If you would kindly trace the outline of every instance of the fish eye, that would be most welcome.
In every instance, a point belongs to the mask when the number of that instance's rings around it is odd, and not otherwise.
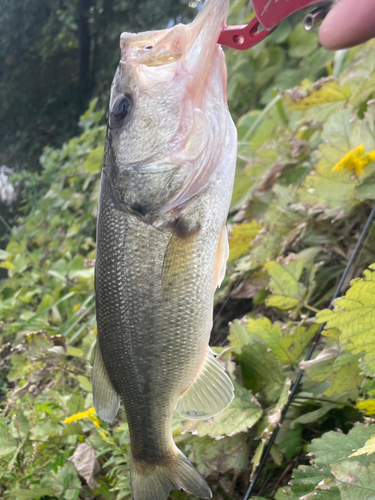
[[[127,121],[126,119],[128,118],[133,108],[133,97],[129,94],[123,94],[125,95],[120,95],[116,98],[111,110],[109,120],[109,124],[111,129],[118,128],[124,125]]]

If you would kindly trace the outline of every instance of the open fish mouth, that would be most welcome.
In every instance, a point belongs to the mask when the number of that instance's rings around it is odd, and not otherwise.
[[[129,191],[127,172],[135,170],[140,178],[131,189],[134,198],[146,200],[152,216],[163,214],[192,198],[198,191],[205,188],[215,170],[219,160],[220,152],[213,144],[221,144],[226,132],[226,70],[224,54],[217,42],[227,16],[229,0],[207,0],[195,20],[187,25],[179,24],[169,29],[135,34],[123,33],[120,38],[121,60],[113,82],[110,103],[110,145],[117,171],[112,174],[112,182],[117,185],[119,201],[125,198],[124,190]],[[164,175],[168,169],[171,173],[164,179],[170,193],[159,187],[155,187],[156,174]],[[140,193],[140,183],[153,173],[146,185],[147,189]],[[158,190],[158,194],[150,193],[151,184]]]
[[[220,33],[227,17],[229,0],[206,0],[202,9],[194,21],[187,25],[179,24],[169,29],[158,31],[146,32],[137,34],[123,33],[120,38],[121,54],[121,63],[142,65],[147,68],[158,68],[172,65],[183,58],[183,62],[186,69],[192,75],[201,72],[202,64],[208,69],[212,57],[215,51]],[[175,68],[168,67],[172,77],[176,76]],[[165,70],[161,76],[165,82]],[[151,73],[145,70],[149,79]],[[160,80],[155,75],[153,80]]]

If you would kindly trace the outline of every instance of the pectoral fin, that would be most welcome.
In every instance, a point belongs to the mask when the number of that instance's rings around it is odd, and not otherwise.
[[[226,268],[226,263],[228,259],[229,255],[228,232],[225,224],[224,224],[221,232],[217,252],[215,265],[214,284],[214,291],[220,286],[225,276]]]
[[[176,290],[180,289],[181,285],[181,277],[186,276],[191,268],[193,254],[197,236],[200,230],[199,223],[189,228],[183,219],[179,219],[176,223],[164,257],[162,277],[163,291],[163,295],[166,300],[172,299],[176,294]]]
[[[216,359],[214,353],[209,349],[204,363],[201,369],[193,383],[189,388],[180,398],[177,405],[177,409],[181,416],[194,420],[203,419],[208,419],[224,410],[232,401],[234,394],[234,388],[232,383],[224,369]]]
[[[100,349],[99,342],[97,341],[92,373],[93,393],[93,400],[95,409],[98,416],[105,421],[111,423],[115,420],[120,404],[120,399],[112,385],[103,361]]]

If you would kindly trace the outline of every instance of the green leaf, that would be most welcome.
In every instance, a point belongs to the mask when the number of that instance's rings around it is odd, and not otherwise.
[[[375,425],[372,424],[367,426],[357,423],[347,435],[340,432],[334,432],[332,431],[324,434],[321,438],[312,440],[312,443],[308,446],[308,450],[314,457],[313,462],[319,468],[324,467],[339,460],[350,456],[353,451],[368,440],[375,431]]]
[[[272,410],[267,416],[267,425],[262,432],[262,440],[268,440],[271,436],[273,430],[279,425],[282,413],[283,410],[287,402],[289,395],[291,385],[291,381],[288,377],[284,383],[278,402]]]
[[[266,345],[256,343],[246,346],[244,346],[238,359],[241,369],[242,376],[245,387],[252,390],[256,395],[259,391],[269,402],[276,402],[280,395],[286,377],[282,373],[280,363],[274,355]]]
[[[48,488],[38,488],[40,489],[28,490],[18,490],[14,491],[15,497],[19,500],[28,500],[39,499],[42,497],[47,496],[54,497],[55,493],[54,489]]]
[[[83,358],[84,354],[82,350],[82,349],[77,348],[72,346],[68,346],[68,350],[67,353],[70,357],[71,356],[79,358]]]
[[[3,443],[5,444],[0,445],[0,457],[9,455],[15,452],[17,448],[17,446],[15,445],[7,444]]]
[[[4,260],[8,258],[11,254],[11,253],[6,251],[2,249],[0,249],[0,260]]]
[[[339,488],[342,500],[373,500],[375,497],[375,464],[372,463],[365,465],[355,461],[342,461],[344,462],[336,463],[331,465],[331,470],[336,480],[335,484]]]
[[[84,162],[83,165],[86,171],[92,174],[100,171],[102,166],[103,160],[104,150],[104,146],[98,146],[98,147],[91,151]]]
[[[353,63],[353,68],[349,68],[349,75],[345,76],[352,89],[352,96],[350,100],[351,104],[356,107],[365,102],[373,95],[375,80],[375,62],[373,59],[373,52],[374,48],[373,41],[367,44],[366,50],[359,52],[357,58],[360,60]]]
[[[251,340],[251,335],[247,327],[248,320],[244,318],[243,320],[235,320],[230,326],[230,333],[228,339],[230,343],[232,349],[235,353],[240,354],[243,347],[249,344]]]
[[[273,324],[266,318],[255,320],[249,317],[247,327],[252,336],[257,338],[262,341],[271,349],[273,354],[279,359],[281,363],[293,364],[298,360],[306,347],[317,331],[318,328],[315,324],[309,327],[299,326],[295,328],[284,328],[282,332],[279,324]]]
[[[330,384],[328,389],[324,393],[325,396],[329,397],[335,394],[340,394],[351,391],[359,386],[365,376],[361,374],[359,363],[360,355],[354,356],[348,352],[341,353],[337,348],[333,347],[322,351],[314,360],[300,363],[300,367],[306,371],[306,375],[312,380],[317,381],[327,380]]]
[[[188,456],[197,466],[198,470],[204,475],[208,475],[212,473],[225,473],[231,470],[242,470],[246,468],[248,463],[248,455],[246,433],[240,433],[233,436],[220,439],[214,439],[207,436],[201,438],[196,436],[190,441],[192,448],[192,453]]]
[[[251,464],[252,466],[250,478],[252,479],[257,468],[262,458],[264,449],[266,444],[266,440],[261,440],[254,453],[251,460]]]
[[[343,153],[334,144],[322,144],[319,149],[319,155],[321,158],[318,163],[315,170],[306,176],[303,186],[298,191],[301,203],[307,206],[316,207],[320,211],[325,213],[327,217],[332,217],[340,214],[342,218],[346,212],[354,208],[358,203],[354,196],[356,187],[360,184],[360,180],[355,176],[353,172],[346,169],[339,171],[333,171],[335,164],[341,160]]]
[[[17,435],[24,437],[28,434],[30,427],[30,422],[26,416],[24,411],[22,410],[17,412]]]
[[[318,354],[316,358],[308,361],[302,361],[300,364],[300,368],[302,368],[310,379],[316,381],[322,381],[333,375],[333,367],[335,360],[341,355],[340,350],[336,347],[332,347],[323,350]]]
[[[375,452],[375,434],[370,437],[370,438],[365,444],[364,446],[360,448],[355,452],[350,455],[352,457],[359,456],[364,454],[371,455]]]
[[[312,53],[316,48],[318,44],[317,36],[315,32],[306,32],[302,24],[303,23],[298,23],[291,34],[288,39],[289,47],[289,55],[292,57],[300,58],[308,55]]]
[[[290,492],[301,496],[311,494],[311,499],[319,498],[323,500],[340,499],[338,492],[342,493],[340,486],[331,472],[332,464],[342,464],[341,460],[349,457],[352,452],[370,438],[375,429],[375,425],[371,425],[366,427],[362,424],[358,424],[346,435],[340,432],[331,432],[325,433],[320,439],[314,439],[308,447],[308,450],[312,456],[312,462],[313,466],[301,466],[293,472],[292,486]],[[362,499],[362,496],[356,496],[357,500]],[[306,496],[306,500],[310,497]]]
[[[78,382],[79,380],[80,385],[84,390],[88,392],[92,392],[92,384],[88,379],[87,377],[80,375],[78,375],[77,378]]]
[[[93,279],[94,275],[94,267],[86,268],[85,267],[85,261],[84,257],[80,255],[76,255],[73,260],[70,266],[70,268],[69,275],[73,278]]]
[[[315,410],[307,412],[293,420],[290,424],[290,429],[296,429],[300,424],[304,425],[318,421],[331,410],[337,408],[337,404],[336,406],[333,401],[332,403],[322,403],[321,407]]]
[[[337,299],[333,310],[324,310],[317,314],[317,323],[326,323],[326,329],[335,328],[340,331],[339,342],[343,345],[347,345],[353,354],[359,354],[364,353],[364,364],[371,373],[375,374],[375,303],[374,299],[375,291],[375,265],[371,265],[369,270],[364,271],[364,277],[356,279],[351,282],[351,287],[343,298]]]
[[[243,142],[248,141],[249,137],[247,134],[252,127],[256,122],[260,115],[260,110],[253,110],[240,117],[237,123],[238,137],[238,141]]]
[[[6,260],[0,263],[0,268],[7,269],[13,271],[15,270],[15,265],[11,262]]]
[[[251,242],[257,235],[262,228],[262,226],[256,221],[254,220],[249,223],[244,223],[240,225],[235,226],[231,232],[229,236],[229,246],[230,252],[228,262],[234,260],[240,256],[247,253],[249,251]]]
[[[281,488],[275,498],[277,500],[282,500],[286,499],[299,500],[302,498],[305,500],[342,500],[338,488],[334,488],[334,481],[333,477],[325,478],[321,471],[312,467],[302,465],[298,469],[293,471],[292,488]],[[284,496],[280,494],[282,490],[285,490]]]
[[[285,328],[282,333],[280,325],[271,323],[267,318],[254,319],[250,317],[246,320],[236,321],[231,324],[229,338],[232,350],[236,355],[237,360],[241,367],[242,376],[244,385],[255,393],[262,392],[271,401],[276,401],[279,397],[286,378],[281,374],[281,364],[293,364],[299,359],[306,346],[317,330],[317,326],[313,325],[309,327],[301,326]]]
[[[287,460],[291,458],[302,449],[303,445],[303,438],[302,436],[303,428],[300,424],[292,428],[289,423],[288,420],[284,420],[283,425],[282,425],[277,437],[276,443],[279,449],[284,455]],[[289,413],[288,418],[291,414],[291,411],[289,408]]]
[[[271,261],[268,262],[263,266],[271,278],[269,283],[269,287],[272,293],[266,300],[266,305],[269,307],[276,307],[282,310],[288,310],[297,307],[301,302],[306,292],[306,288],[299,282],[306,260],[297,258],[291,253],[286,260],[282,263]]]
[[[64,500],[74,500],[78,497],[77,492],[81,491],[81,482],[78,476],[77,470],[74,465],[70,462],[66,462],[64,466],[60,468],[56,476],[56,488],[64,491],[63,496]]]
[[[287,90],[282,93],[283,102],[290,110],[303,110],[331,102],[344,101],[348,99],[351,93],[349,85],[341,85],[332,78],[324,78],[312,84],[308,82],[302,87],[296,87],[291,90]]]

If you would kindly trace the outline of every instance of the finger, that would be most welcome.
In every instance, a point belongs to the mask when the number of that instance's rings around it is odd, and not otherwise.
[[[375,0],[340,0],[332,9],[322,23],[319,33],[319,41],[327,50],[336,50],[353,46],[364,42],[375,36]]]

